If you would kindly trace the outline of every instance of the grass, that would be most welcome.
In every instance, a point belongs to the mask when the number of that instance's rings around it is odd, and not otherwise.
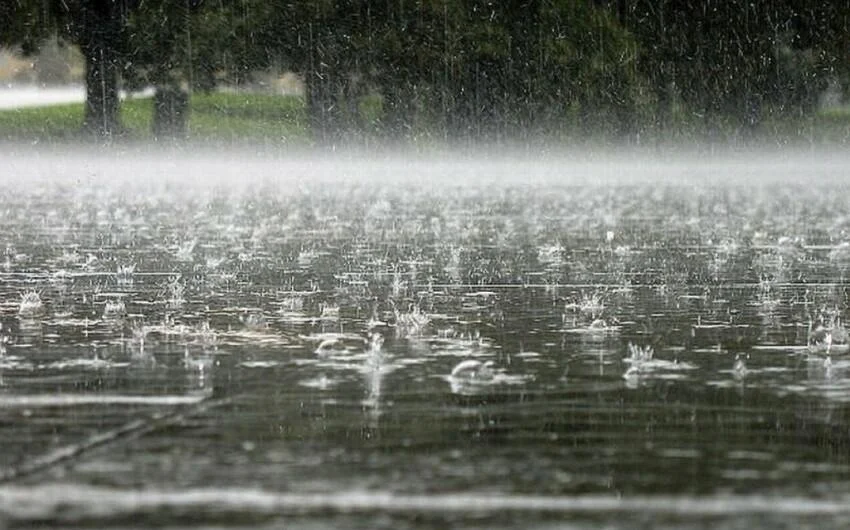
[[[237,93],[196,93],[191,97],[188,127],[190,139],[195,140],[226,143],[257,140],[304,144],[309,141],[306,111],[303,99],[296,96],[283,96]],[[85,106],[81,103],[0,111],[0,139],[28,143],[61,143],[80,141]],[[153,141],[152,127],[153,101],[150,97],[124,101],[121,105],[121,121],[126,130],[126,138],[131,141]]]
[[[266,94],[217,92],[192,94],[188,129],[189,141],[214,144],[264,143],[268,144],[303,146],[310,143],[310,132],[304,99],[297,96],[282,96]],[[841,107],[794,120],[765,118],[749,139],[731,125],[718,122],[719,134],[705,136],[702,120],[672,124],[663,131],[661,140],[687,144],[697,142],[704,137],[716,141],[723,138],[733,142],[742,140],[748,145],[770,144],[843,145],[850,143],[850,107]],[[83,103],[0,111],[0,139],[13,142],[58,144],[84,142],[86,138],[81,132],[84,111]],[[150,97],[121,102],[121,119],[126,131],[124,138],[128,141],[155,141],[152,131],[153,101]],[[359,109],[372,134],[377,131],[380,113],[380,99],[366,98]],[[584,132],[576,137],[568,135],[561,140],[571,145],[584,137],[597,138]],[[653,143],[651,131],[644,140]],[[571,132],[582,132],[568,127]]]
[[[304,143],[309,139],[308,122],[304,100],[296,96],[282,96],[236,93],[215,93],[192,96],[189,126],[190,135],[194,138],[229,141],[250,140],[268,140],[284,142]]]
[[[0,138],[34,143],[39,141],[52,140],[70,140],[78,136],[83,119],[83,104],[64,104],[45,107],[30,108],[0,111]]]

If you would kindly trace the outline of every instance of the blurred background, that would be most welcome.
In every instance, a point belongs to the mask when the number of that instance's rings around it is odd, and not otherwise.
[[[670,0],[518,0],[499,2],[476,0],[316,1],[206,0],[14,0],[0,4],[0,18],[11,21],[0,30],[0,80],[6,87],[85,86],[86,107],[77,109],[77,121],[96,136],[193,136],[197,138],[262,138],[274,141],[366,145],[532,142],[569,143],[600,141],[622,144],[701,142],[725,144],[846,142],[850,129],[845,99],[850,62],[847,2],[810,2],[799,0],[682,2]],[[0,116],[0,128],[8,138],[23,135],[62,136],[58,116],[40,126],[18,117]],[[120,91],[146,91],[147,98],[121,113]]]

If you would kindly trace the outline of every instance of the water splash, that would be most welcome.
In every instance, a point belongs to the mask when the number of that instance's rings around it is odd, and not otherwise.
[[[136,264],[131,264],[118,265],[115,276],[116,281],[119,286],[132,286],[134,282],[134,275],[136,267]]]
[[[32,290],[22,293],[19,304],[18,313],[21,318],[30,319],[36,318],[40,316],[44,313],[44,305],[42,301],[41,296],[37,291]]]

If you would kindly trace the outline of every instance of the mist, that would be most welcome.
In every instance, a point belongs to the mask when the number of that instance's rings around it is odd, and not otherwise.
[[[679,149],[660,153],[650,150],[613,151],[607,148],[537,152],[507,148],[416,151],[404,150],[369,151],[350,149],[330,152],[317,149],[289,151],[247,146],[218,148],[181,145],[165,148],[153,145],[125,145],[110,147],[65,147],[15,146],[0,154],[3,171],[0,178],[6,187],[25,187],[48,183],[143,187],[168,184],[188,188],[226,188],[236,191],[259,185],[276,185],[284,189],[293,184],[305,186],[375,184],[396,187],[485,187],[489,185],[551,187],[627,185],[684,186],[835,185],[847,179],[850,155],[839,149],[702,149]]]

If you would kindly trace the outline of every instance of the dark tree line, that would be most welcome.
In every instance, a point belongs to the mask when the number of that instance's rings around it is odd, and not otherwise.
[[[86,59],[86,127],[106,135],[119,128],[117,90],[120,78],[129,86],[187,87],[207,91],[222,82],[240,84],[267,67],[298,72],[304,80],[307,106],[316,141],[333,142],[366,129],[390,142],[428,134],[451,140],[517,138],[542,134],[556,136],[573,131],[599,131],[632,139],[648,127],[658,132],[678,120],[698,116],[708,128],[728,126],[756,129],[764,116],[800,116],[812,112],[827,83],[847,85],[850,47],[849,4],[837,1],[665,0],[206,0],[8,0],[0,4],[0,19],[14,21],[0,30],[0,43],[19,44],[28,52],[53,31],[80,46]]]
[[[707,0],[703,2],[689,2],[681,0],[620,0],[620,21],[641,42],[639,63],[642,75],[649,81],[658,104],[658,115],[664,122],[676,101],[709,120],[735,120],[754,126],[767,114],[797,116],[814,111],[818,97],[830,82],[848,83],[847,63],[850,5],[845,2],[808,2],[804,0],[776,0],[769,2],[754,2],[746,0]]]
[[[111,134],[119,127],[118,116],[118,86],[125,41],[125,30],[130,11],[138,0],[66,0],[56,1],[30,0],[9,0],[0,4],[0,19],[11,22],[0,29],[0,43],[11,44],[20,43],[25,52],[35,51],[42,40],[55,33],[78,45],[85,59],[86,105],[84,122],[86,128],[101,135]]]
[[[450,0],[394,1],[378,2],[361,1],[290,4],[297,15],[285,15],[286,19],[305,21],[291,33],[298,43],[285,45],[284,50],[302,45],[300,53],[291,56],[293,69],[304,73],[314,131],[323,138],[352,127],[364,127],[357,103],[370,93],[380,97],[382,111],[376,126],[386,139],[406,138],[419,131],[430,131],[452,139],[509,137],[556,129],[571,119],[602,122],[599,112],[623,122],[632,122],[632,112],[638,107],[642,85],[633,64],[636,43],[609,10],[580,2]]]

